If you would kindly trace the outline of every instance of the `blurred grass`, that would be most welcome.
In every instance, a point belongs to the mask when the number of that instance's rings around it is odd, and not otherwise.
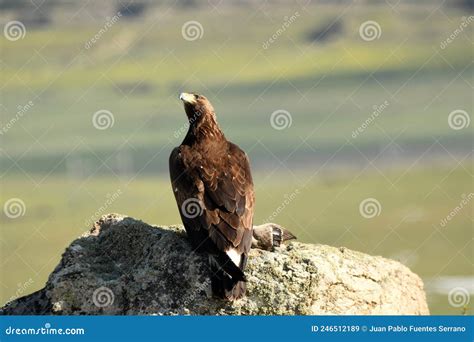
[[[457,131],[450,129],[446,116],[456,108],[472,112],[472,46],[469,40],[470,27],[443,50],[438,46],[458,27],[465,14],[458,9],[405,5],[398,6],[399,14],[387,7],[359,5],[351,7],[333,5],[301,7],[288,5],[249,11],[246,7],[223,8],[219,15],[205,8],[170,10],[155,8],[138,20],[121,19],[88,51],[83,45],[104,26],[104,19],[69,22],[66,14],[62,24],[27,29],[26,38],[13,42],[0,37],[1,76],[0,109],[2,126],[14,117],[18,107],[32,101],[35,105],[1,137],[1,203],[14,196],[26,201],[26,216],[13,220],[0,213],[1,235],[0,301],[5,303],[30,276],[35,282],[28,292],[41,288],[69,242],[88,229],[87,221],[118,188],[124,193],[106,210],[124,213],[154,224],[175,224],[179,220],[166,175],[168,152],[183,139],[174,135],[186,122],[177,94],[183,90],[202,92],[212,101],[226,135],[249,153],[254,170],[257,195],[256,224],[265,220],[297,188],[301,192],[275,220],[295,232],[301,241],[343,246],[401,260],[426,280],[447,275],[472,276],[472,204],[443,229],[438,224],[461,201],[461,195],[472,192],[472,161],[465,157],[472,149],[472,127]],[[359,202],[370,196],[382,202],[382,215],[366,220],[358,213]],[[181,37],[181,26],[189,20],[197,20],[204,26],[204,38],[190,43]],[[359,24],[375,19],[382,28],[381,38],[367,43],[358,36]],[[114,126],[102,132],[92,127],[92,113],[105,108],[114,114]],[[430,308],[434,314],[461,314],[461,310],[449,306],[446,295],[430,295]],[[292,126],[282,131],[272,129],[269,115],[279,108],[291,112]],[[374,107],[386,101],[390,104],[356,140],[350,135],[371,115]],[[308,36],[315,30],[330,30],[334,21],[340,21],[343,27],[326,41],[309,42]],[[296,10],[301,15],[267,50],[261,47]],[[333,160],[340,162],[320,169],[320,165]],[[364,156],[375,162],[372,166]]]
[[[298,7],[278,8],[265,15],[258,11],[251,15],[245,8],[225,12],[219,17],[202,10],[151,13],[144,21],[119,21],[88,51],[83,46],[105,23],[73,24],[59,28],[54,26],[28,31],[25,39],[13,42],[0,38],[2,62],[2,119],[8,121],[20,106],[33,99],[34,107],[19,124],[25,129],[12,129],[2,139],[2,144],[12,157],[18,157],[31,147],[20,166],[36,172],[34,156],[47,154],[53,164],[76,145],[75,136],[83,138],[94,151],[110,153],[135,131],[140,131],[130,141],[131,146],[149,150],[172,139],[172,132],[182,126],[185,120],[177,95],[182,89],[193,90],[206,94],[214,104],[223,127],[233,138],[247,148],[252,145],[255,135],[270,143],[276,156],[285,157],[305,138],[312,147],[335,151],[371,113],[373,106],[388,100],[391,106],[377,120],[378,128],[367,129],[354,143],[362,150],[385,143],[387,138],[382,130],[391,135],[402,133],[400,141],[430,143],[435,136],[448,145],[469,144],[472,131],[452,131],[445,122],[452,109],[463,108],[470,97],[470,89],[464,80],[472,80],[472,52],[462,35],[442,51],[438,45],[460,24],[463,13],[451,9],[449,21],[437,11],[425,22],[427,8],[423,6],[407,7],[399,16],[383,8],[364,7],[345,16],[342,31],[326,42],[310,42],[307,37],[316,26],[322,29],[331,24],[345,8],[337,6],[314,6],[305,11]],[[282,107],[293,115],[293,124],[283,139],[268,125],[271,112]],[[110,110],[115,116],[115,126],[106,132],[107,140],[91,124],[92,114],[100,109]],[[358,26],[368,18],[380,21],[382,32],[380,39],[368,43],[359,37]],[[181,37],[181,24],[191,19],[200,21],[204,28],[203,39],[191,42]],[[289,16],[296,11],[301,12],[299,18],[266,51],[261,45],[282,25],[284,16]],[[41,138],[41,145],[33,144],[42,131],[48,133]],[[235,22],[240,22],[239,30],[235,33]],[[300,149],[301,159],[307,152]]]
[[[350,175],[336,172],[302,173],[295,177],[282,171],[269,174],[257,173],[255,177],[257,201],[255,224],[262,223],[269,218],[291,229],[302,242],[320,243],[346,247],[399,260],[407,265],[424,279],[430,279],[442,275],[472,275],[472,261],[473,241],[469,237],[473,232],[468,208],[463,209],[445,228],[439,224],[462,199],[459,195],[466,192],[465,186],[471,182],[472,164],[446,167],[416,167],[397,181],[401,174],[400,170],[390,170],[382,175],[374,171],[357,171]],[[12,178],[3,184],[1,202],[15,196],[24,199],[27,208],[25,216],[12,220],[2,215],[1,265],[0,273],[8,276],[2,278],[1,302],[5,302],[12,294],[18,283],[33,278],[34,282],[28,292],[41,288],[58,261],[63,250],[70,242],[88,230],[90,217],[97,219],[96,213],[114,193],[121,193],[105,211],[127,214],[150,223],[165,225],[180,222],[175,202],[171,195],[169,181],[163,178],[117,179],[113,177],[96,177],[86,180],[77,180],[51,176],[35,189],[21,177]],[[381,214],[372,219],[363,218],[359,212],[359,203],[367,197],[375,197],[381,204]],[[433,314],[460,314],[461,310],[450,307],[446,296],[432,295],[430,305]],[[295,198],[276,216],[271,215],[291,195]],[[394,188],[388,180],[397,184]]]

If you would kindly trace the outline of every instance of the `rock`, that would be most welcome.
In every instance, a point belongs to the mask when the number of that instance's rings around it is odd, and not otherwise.
[[[151,226],[133,218],[111,214],[101,218],[89,233],[75,240],[65,251],[60,262],[50,276],[44,288],[32,294],[13,301],[0,310],[0,314],[60,314],[75,315],[79,314],[136,315],[148,314],[169,315],[181,314],[204,315],[253,315],[388,314],[429,314],[421,279],[406,267],[396,261],[352,251],[348,249],[294,242],[276,248],[274,252],[252,248],[247,270],[248,286],[247,297],[235,302],[226,302],[212,297],[206,256],[194,253],[186,238],[185,230],[179,226],[163,227]]]

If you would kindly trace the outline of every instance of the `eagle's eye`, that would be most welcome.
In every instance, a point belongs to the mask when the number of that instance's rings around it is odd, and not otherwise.
[[[194,96],[196,100],[199,99],[200,96],[196,94],[194,94]]]

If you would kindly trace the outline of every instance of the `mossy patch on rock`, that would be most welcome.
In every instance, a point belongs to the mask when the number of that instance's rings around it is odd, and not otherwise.
[[[199,315],[275,315],[340,314],[429,314],[421,279],[407,268],[398,262],[341,248],[292,242],[271,252],[252,248],[246,272],[249,283],[246,298],[233,302],[226,302],[212,297],[207,257],[193,251],[181,226],[162,227],[149,225],[139,220],[116,214],[109,214],[101,218],[87,234],[73,241],[63,254],[61,261],[50,276],[44,289],[13,301],[0,310],[0,314],[51,314],[166,315],[188,314]]]

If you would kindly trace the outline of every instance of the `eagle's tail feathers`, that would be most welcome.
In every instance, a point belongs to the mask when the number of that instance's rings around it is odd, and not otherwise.
[[[236,265],[233,262],[225,253],[221,253],[218,255],[209,255],[209,259],[211,272],[211,285],[213,294],[218,297],[223,299],[234,300],[241,298],[245,293],[246,286],[245,285],[246,278],[242,270]]]
[[[218,255],[214,254],[210,255],[210,260],[211,270],[221,270],[228,274],[231,278],[237,281],[246,281],[244,273],[241,268],[234,263],[226,253],[219,253]]]

